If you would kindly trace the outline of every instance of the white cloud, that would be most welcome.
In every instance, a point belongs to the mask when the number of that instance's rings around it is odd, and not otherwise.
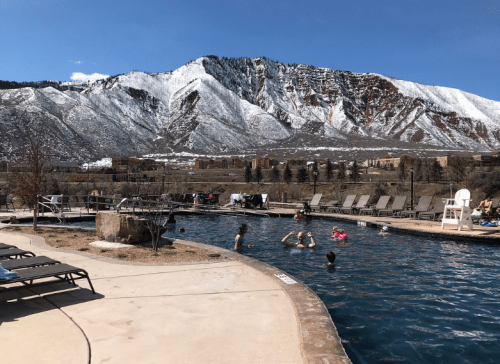
[[[96,73],[95,73],[88,75],[81,72],[73,72],[71,76],[71,80],[76,81],[96,81],[96,80],[108,78],[110,76],[102,74]]]

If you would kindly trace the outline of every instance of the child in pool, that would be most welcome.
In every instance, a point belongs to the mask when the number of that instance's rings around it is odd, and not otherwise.
[[[246,245],[243,245],[244,241],[244,235],[246,234],[247,230],[247,225],[245,224],[241,224],[239,228],[239,233],[236,235],[235,240],[235,244],[234,248],[235,250],[239,250],[243,248],[249,248],[254,246],[250,244]]]
[[[332,238],[336,240],[341,240],[346,241],[348,237],[346,231],[343,229],[339,228],[336,226],[334,226],[332,230]]]

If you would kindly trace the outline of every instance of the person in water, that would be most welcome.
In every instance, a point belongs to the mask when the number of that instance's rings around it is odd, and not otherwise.
[[[163,225],[164,228],[170,229],[175,228],[175,226],[176,222],[175,217],[173,212],[169,214],[168,218]]]
[[[238,250],[244,248],[250,248],[254,246],[250,244],[246,245],[242,244],[244,243],[244,235],[246,234],[247,230],[247,225],[245,224],[241,224],[239,228],[239,233],[236,235],[235,240],[235,247],[234,245],[235,250]]]
[[[311,241],[307,246],[304,241],[306,236],[304,232],[300,232],[298,233],[294,231],[292,231],[286,236],[282,239],[282,243],[288,246],[295,247],[302,249],[307,247],[309,248],[313,248],[317,245],[313,237],[311,232],[307,233],[308,238],[309,236]],[[298,241],[296,242],[298,243],[292,243],[287,240],[293,235],[297,236]]]
[[[299,220],[303,220],[305,217],[304,211],[302,210],[297,210],[299,209],[295,210],[295,212],[294,219]]]
[[[384,235],[388,234],[388,227],[384,225],[385,226],[382,226],[380,233],[380,235]]]
[[[348,237],[346,231],[343,229],[336,226],[334,226],[332,230],[332,234],[331,238],[338,240],[341,240],[346,241]]]
[[[326,254],[326,255],[328,262],[327,261],[327,266],[333,266],[336,258],[335,252],[331,251]]]

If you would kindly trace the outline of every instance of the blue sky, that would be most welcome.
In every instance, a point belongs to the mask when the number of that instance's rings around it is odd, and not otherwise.
[[[206,55],[233,57],[266,57],[285,63],[299,63],[356,72],[372,72],[410,81],[456,88],[500,102],[500,0],[420,0],[282,1],[264,0],[242,1],[237,0],[187,1],[179,0],[163,1],[143,0],[139,1],[79,0],[0,0],[0,79],[15,81],[57,80],[68,81],[74,72],[114,75],[135,70],[158,72],[173,70],[196,58]]]

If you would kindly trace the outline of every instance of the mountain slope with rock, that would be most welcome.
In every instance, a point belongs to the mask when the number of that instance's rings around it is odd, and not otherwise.
[[[330,140],[332,146],[341,145],[353,135],[384,141],[390,139],[397,141],[471,150],[500,149],[500,102],[491,101],[456,89],[424,85],[373,74],[362,74],[303,65],[287,65],[264,58],[222,58],[207,56],[191,62],[172,72],[156,74],[133,72],[89,83],[54,83],[44,88],[29,87],[0,90],[0,154],[10,156],[21,152],[22,146],[15,136],[16,126],[23,118],[43,124],[47,133],[46,137],[61,158],[84,161],[90,158],[158,153],[168,150],[194,150],[212,153],[237,151],[285,143],[299,133]]]

